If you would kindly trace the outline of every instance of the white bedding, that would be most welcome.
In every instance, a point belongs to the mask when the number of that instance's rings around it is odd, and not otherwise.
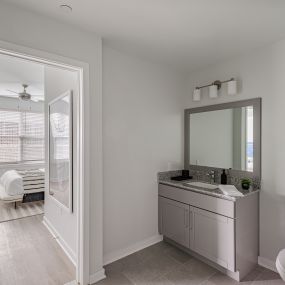
[[[16,170],[9,170],[2,175],[1,179],[1,183],[7,195],[11,195],[11,196],[24,194],[23,193],[23,181],[22,176],[20,176]]]
[[[0,183],[2,195],[14,197],[23,195],[29,193],[36,193],[45,191],[45,178],[44,169],[36,169],[32,170],[11,170],[7,171],[2,175],[0,179]]]
[[[1,183],[0,185],[0,200],[4,202],[11,202],[22,201],[23,197],[23,194],[19,195],[12,195],[14,196],[8,195],[5,191],[4,187]]]

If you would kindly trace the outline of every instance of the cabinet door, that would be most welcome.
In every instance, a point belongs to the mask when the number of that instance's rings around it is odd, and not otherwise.
[[[204,210],[193,207],[190,207],[190,246],[192,250],[207,258],[216,263],[232,271],[235,271],[235,255],[234,226],[234,220],[230,218],[220,215]]]
[[[189,212],[190,206],[185,204],[168,199],[159,196],[159,229],[161,234],[188,248],[189,248],[190,237],[189,228]]]

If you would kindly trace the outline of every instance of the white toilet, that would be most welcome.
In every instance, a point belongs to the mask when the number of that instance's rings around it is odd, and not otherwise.
[[[276,262],[276,266],[277,270],[281,277],[284,282],[285,280],[285,249],[284,249],[280,251],[277,257]]]

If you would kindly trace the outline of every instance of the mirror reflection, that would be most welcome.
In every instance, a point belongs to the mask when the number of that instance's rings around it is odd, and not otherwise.
[[[253,106],[245,106],[247,107],[234,108],[190,114],[190,164],[195,165],[223,168],[231,168],[233,169],[253,172],[253,156]]]
[[[72,128],[72,110],[71,93],[67,92],[49,104],[49,192],[58,202],[62,204],[72,212]]]

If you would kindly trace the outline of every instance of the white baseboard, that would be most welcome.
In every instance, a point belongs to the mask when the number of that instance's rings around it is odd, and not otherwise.
[[[92,284],[93,284],[100,281],[101,280],[106,278],[105,271],[104,269],[100,269],[102,270],[98,271],[95,273],[91,275],[90,275],[89,279],[89,283]]]
[[[48,219],[47,219],[45,215],[43,218],[43,223],[48,230],[52,235],[54,238],[58,243],[65,253],[72,263],[76,266],[76,255],[75,253],[69,246],[57,231]]]
[[[104,265],[106,265],[120,259],[138,251],[162,241],[163,237],[160,235],[156,235],[154,236],[149,238],[142,241],[136,243],[130,246],[105,255],[104,258]]]
[[[78,282],[75,280],[72,281],[64,284],[65,285],[78,285]]]
[[[275,272],[277,272],[276,266],[274,261],[268,259],[260,256],[258,258],[258,263],[259,265]]]

